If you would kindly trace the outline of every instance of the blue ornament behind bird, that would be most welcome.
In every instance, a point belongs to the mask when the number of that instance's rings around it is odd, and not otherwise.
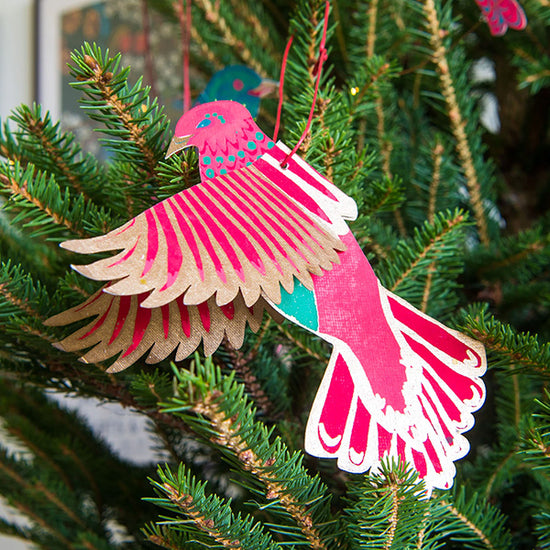
[[[230,100],[238,102],[246,106],[254,119],[258,114],[261,98],[275,91],[278,86],[278,82],[273,80],[263,79],[252,69],[243,65],[231,65],[215,73],[207,85],[205,89],[196,100],[195,105],[221,100]]]

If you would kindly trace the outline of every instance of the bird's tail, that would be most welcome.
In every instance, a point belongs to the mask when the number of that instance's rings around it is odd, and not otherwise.
[[[454,461],[464,456],[470,448],[467,439],[461,433],[471,428],[474,422],[472,413],[483,404],[485,389],[480,377],[485,372],[485,356],[482,345],[467,337],[442,325],[382,288],[385,294],[385,310],[388,323],[401,347],[401,364],[406,367],[407,379],[402,389],[406,405],[404,411],[394,411],[387,407],[383,398],[373,393],[363,374],[364,370],[353,351],[343,342],[336,342],[329,364],[312,407],[306,431],[305,450],[314,456],[337,459],[339,468],[352,472],[378,471],[381,459],[399,457],[415,467],[427,487],[450,488],[455,474]],[[391,384],[391,369],[388,365],[388,384]],[[372,350],[378,354],[383,350]]]

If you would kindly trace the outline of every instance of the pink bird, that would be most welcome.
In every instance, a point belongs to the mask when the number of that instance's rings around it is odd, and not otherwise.
[[[190,145],[198,149],[201,183],[166,199],[105,236],[65,242],[62,247],[82,254],[120,250],[116,255],[74,269],[90,278],[110,282],[83,304],[49,319],[49,325],[62,325],[94,316],[91,322],[60,342],[59,347],[68,351],[88,349],[82,359],[95,362],[119,355],[109,371],[122,370],[146,353],[149,364],[160,361],[176,350],[175,360],[185,359],[202,341],[206,356],[215,351],[225,335],[235,348],[242,345],[246,323],[257,331],[264,310],[283,316],[331,343],[334,350],[312,407],[305,435],[305,451],[318,457],[335,458],[340,468],[352,472],[377,471],[385,457],[401,457],[415,468],[428,487],[450,488],[455,472],[454,461],[466,455],[469,445],[462,433],[472,427],[474,413],[484,402],[485,388],[480,378],[487,368],[483,345],[433,320],[381,286],[346,222],[358,216],[355,202],[296,155],[288,157],[289,148],[266,137],[243,106],[230,100],[198,105],[180,118],[167,157]]]
[[[484,17],[489,27],[491,34],[496,36],[500,36],[505,34],[508,28],[519,30],[524,30],[527,24],[527,19],[522,7],[516,0],[475,0],[481,10]]]

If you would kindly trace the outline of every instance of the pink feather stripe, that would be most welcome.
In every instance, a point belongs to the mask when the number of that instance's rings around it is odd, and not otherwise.
[[[357,466],[361,465],[365,458],[366,452],[368,448],[368,438],[370,430],[374,428],[371,415],[364,405],[361,400],[358,400],[356,414],[352,429],[349,443],[348,458],[351,462]],[[378,426],[378,431],[379,449],[384,448],[380,443],[380,438],[389,433]]]
[[[130,309],[132,298],[129,296],[121,296],[119,300],[119,306],[117,315],[117,319],[113,330],[112,335],[108,343],[109,346],[114,342],[119,335],[122,329],[127,318],[128,313]]]
[[[232,178],[236,185],[239,192],[246,196],[248,195],[260,208],[256,208],[256,212],[262,212],[266,220],[273,229],[287,244],[294,251],[307,263],[306,257],[297,245],[296,240],[300,243],[304,243],[302,237],[297,233],[293,229],[283,215],[279,213],[265,200],[258,194],[242,179],[236,173],[232,173]],[[294,240],[291,235],[295,236]]]
[[[277,182],[277,186],[293,199],[306,209],[325,221],[330,224],[330,220],[318,203],[311,198],[305,191],[292,180],[262,159],[255,163],[259,171],[267,176],[273,182]]]
[[[107,308],[104,313],[91,328],[90,330],[83,335],[78,338],[81,340],[87,338],[97,330],[103,325],[107,317],[112,306],[113,300],[114,299],[111,299]]]
[[[114,233],[117,236],[123,233],[132,227],[135,223],[135,218],[134,218],[126,224],[122,226],[119,230]]]
[[[130,249],[128,251],[124,256],[111,264],[110,264],[106,267],[111,268],[121,264],[126,261],[134,254],[135,250],[138,245],[141,235],[138,235],[138,237],[133,247]]]
[[[477,401],[484,394],[483,385],[480,379],[477,379],[465,374],[461,374],[447,365],[439,359],[423,345],[406,334],[404,334],[405,339],[413,351],[425,360],[427,364],[431,366],[434,372],[461,402],[467,402],[471,400]]]
[[[306,183],[321,192],[330,199],[334,201],[338,201],[337,197],[324,185],[320,181],[305,170],[300,165],[293,156],[289,159],[287,159],[288,169]],[[274,147],[269,151],[269,155],[281,162],[289,155],[279,147]],[[311,166],[307,167],[319,177],[322,180],[327,182],[327,185],[334,185],[318,172],[314,170]]]
[[[223,313],[229,320],[233,319],[233,318],[235,314],[235,307],[233,302],[229,302],[228,304],[221,306],[220,307],[220,308]]]
[[[217,205],[215,201],[207,195],[204,189],[196,188],[196,197],[201,201],[204,206],[205,211],[209,212],[212,221],[210,226],[221,225],[230,235],[249,261],[260,274],[265,275],[266,273],[265,267],[258,253],[248,238],[227,216]],[[244,282],[244,276],[243,269],[237,257],[231,250],[232,247],[222,232],[218,230],[221,238],[217,240],[223,245],[224,243],[228,246],[224,250],[230,259],[233,266],[237,265],[239,270],[235,268],[240,279]],[[232,256],[235,258],[235,265],[233,264]]]
[[[159,221],[160,227],[164,234],[168,250],[167,259],[167,275],[166,282],[160,291],[165,291],[173,285],[178,275],[182,265],[183,257],[181,247],[178,241],[177,235],[167,214],[165,206],[162,202],[153,207]]]
[[[168,304],[166,304],[162,306],[161,305],[162,321],[164,337],[165,341],[167,339],[169,335],[170,323],[170,315],[169,310],[170,308]]]
[[[211,324],[210,311],[207,302],[203,302],[197,306],[202,324],[207,333],[210,331]]]
[[[188,308],[183,302],[183,296],[180,296],[176,301],[179,310],[180,316],[181,327],[186,337],[189,338],[191,333],[191,326],[189,312]]]
[[[221,282],[225,284],[227,281],[226,275],[221,262],[214,248],[206,230],[203,224],[204,221],[201,215],[205,213],[200,210],[197,212],[191,208],[190,201],[186,200],[189,191],[188,189],[186,194],[181,193],[175,196],[176,201],[183,214],[184,214],[193,225],[201,242],[204,246],[214,266],[216,272]]]
[[[420,314],[416,311],[395,299],[395,296],[388,294],[389,303],[393,314],[398,321],[411,328],[422,338],[434,346],[440,349],[444,349],[448,355],[463,363],[468,362],[472,368],[479,367],[482,363],[482,359],[478,352],[465,341],[465,337],[458,338],[456,332],[450,330]]]
[[[267,197],[284,212],[286,216],[290,217],[298,227],[302,231],[314,241],[317,245],[322,247],[320,243],[316,240],[312,233],[316,230],[318,231],[318,227],[308,215],[294,202],[274,184],[259,172],[253,169],[252,174],[254,178],[254,185],[258,187],[258,191],[262,193]],[[307,244],[306,240],[302,239],[303,244]],[[329,220],[323,212],[324,219]],[[308,230],[305,226],[310,226]]]
[[[290,236],[294,237],[295,242],[300,243],[312,253],[314,253],[313,249],[307,241],[306,236],[310,237],[315,243],[320,246],[303,224],[297,218],[302,218],[307,224],[311,223],[295,205],[279,192],[279,198],[276,193],[271,193],[269,187],[265,187],[260,180],[248,181],[239,175],[235,174],[235,180],[241,185],[243,190],[264,209],[268,215],[273,216],[274,222],[279,223],[288,235],[286,239],[296,252],[300,254],[304,260],[308,261],[296,246]],[[298,211],[295,217],[291,211],[293,206]],[[281,213],[277,212],[276,207]]]
[[[146,297],[142,295],[138,299],[138,303],[133,335],[131,344],[122,355],[122,358],[125,358],[137,349],[143,338],[149,325],[152,314],[152,309],[140,307],[139,303]]]
[[[242,213],[246,218],[239,217],[245,223],[247,217],[257,230],[256,232],[251,225],[249,230],[253,235],[259,232],[267,238],[281,255],[289,262],[294,269],[298,270],[298,268],[292,260],[285,249],[279,242],[275,236],[278,235],[289,244],[292,242],[283,230],[280,225],[275,222],[272,216],[268,216],[265,212],[259,209],[252,209],[245,200],[241,200],[238,187],[235,180],[228,175],[216,179],[209,182],[215,186],[221,191],[222,186],[227,183],[225,194]]]
[[[288,259],[284,250],[277,241],[265,227],[253,212],[236,194],[232,193],[230,189],[231,181],[223,176],[213,181],[209,181],[203,184],[203,190],[211,196],[215,196],[221,206],[236,222],[251,237],[256,241],[267,255],[281,275],[283,271],[272,250],[261,236],[260,231],[266,236],[270,238],[272,243],[283,256]],[[232,201],[235,206],[231,205],[222,195],[216,193],[215,186],[221,186],[225,184],[224,192]],[[251,220],[252,224],[247,221],[242,215],[238,213],[235,207],[239,208]],[[243,238],[247,239],[247,235],[242,231]],[[235,226],[231,222],[230,227]],[[256,225],[256,230],[252,225]]]
[[[98,292],[82,304],[81,305],[76,307],[75,311],[79,312],[88,307],[91,305],[102,296],[102,292]]]
[[[245,280],[243,267],[233,247],[230,243],[225,234],[220,228],[211,214],[207,206],[203,205],[198,202],[198,198],[201,194],[201,190],[197,186],[188,190],[187,198],[189,203],[200,215],[202,224],[209,230],[213,237],[214,243],[218,244],[229,260],[233,269],[241,281]],[[223,266],[220,268],[224,275],[224,280],[227,280]],[[212,253],[218,257],[213,247]],[[218,270],[217,264],[215,269]]]
[[[141,277],[143,278],[149,271],[153,265],[158,253],[158,233],[157,224],[151,209],[145,211],[145,217],[147,224],[147,254],[145,263]]]
[[[175,216],[182,235],[188,247],[191,252],[200,276],[201,281],[204,281],[204,272],[201,255],[196,242],[195,238],[187,220],[182,214],[178,207],[174,204],[173,200],[174,198],[177,202],[179,198],[179,194],[173,197],[168,199],[165,201],[170,207]]]

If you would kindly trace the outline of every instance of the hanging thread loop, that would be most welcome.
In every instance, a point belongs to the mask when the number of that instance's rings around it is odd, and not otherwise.
[[[273,135],[273,141],[277,142],[278,131],[279,133],[281,115],[282,111],[282,107],[284,95],[284,80],[286,69],[286,65],[290,48],[292,44],[293,39],[293,35],[291,35],[287,43],[284,53],[281,68],[279,83],[279,97],[277,113],[276,123]]]
[[[183,75],[183,113],[185,114],[190,108],[191,103],[190,80],[189,70],[190,62],[190,44],[192,23],[191,6],[191,0],[182,0],[174,2],[174,8],[177,14],[180,23],[182,38]]]
[[[309,132],[313,117],[317,100],[318,90],[319,90],[323,64],[328,57],[328,54],[325,46],[327,33],[330,4],[328,0],[325,2],[325,8],[323,32],[319,48],[319,56],[313,69],[312,73],[316,78],[314,92],[310,111],[306,126],[300,138],[294,147],[280,164],[281,168],[285,169],[288,165],[288,162],[297,151],[302,144]]]

